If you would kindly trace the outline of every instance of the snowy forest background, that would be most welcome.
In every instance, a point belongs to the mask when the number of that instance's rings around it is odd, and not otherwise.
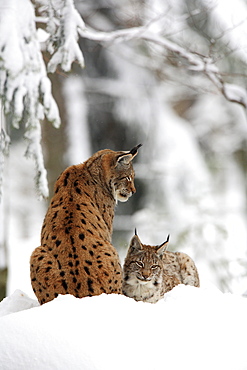
[[[241,294],[247,289],[247,224],[246,193],[247,153],[246,91],[247,85],[247,0],[121,0],[74,1],[70,0],[37,1],[19,0],[0,1],[0,94],[2,102],[1,117],[1,200],[0,247],[1,299],[18,288],[32,295],[29,279],[29,257],[33,249],[39,245],[40,231],[48,203],[40,198],[44,195],[52,196],[54,183],[59,174],[69,165],[82,162],[99,149],[127,150],[139,143],[144,144],[134,162],[137,193],[126,203],[117,205],[114,227],[113,242],[123,260],[135,227],[143,243],[160,244],[171,234],[170,250],[179,250],[187,253],[196,261],[202,283],[210,281],[223,291]],[[26,160],[25,153],[34,160]]]

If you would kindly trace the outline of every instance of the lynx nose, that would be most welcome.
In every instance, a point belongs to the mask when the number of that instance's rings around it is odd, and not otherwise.
[[[132,191],[132,195],[136,193],[136,190],[134,185],[132,185],[131,190]]]
[[[150,274],[148,270],[144,270],[143,272],[142,270],[142,275],[144,279],[148,280],[150,276]]]

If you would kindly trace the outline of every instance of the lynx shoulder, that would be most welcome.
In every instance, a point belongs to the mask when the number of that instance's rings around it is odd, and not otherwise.
[[[55,184],[55,191],[43,223],[41,234],[41,246],[35,249],[31,256],[30,263],[31,281],[33,289],[38,299],[41,304],[49,301],[61,294],[71,294],[77,297],[93,296],[103,293],[122,293],[122,270],[117,252],[111,243],[112,227],[115,205],[119,201],[125,202],[135,191],[132,161],[141,145],[137,145],[130,151],[114,151],[106,149],[96,153],[82,164],[71,166],[62,173]]]
[[[138,301],[144,301],[146,302],[155,303],[164,296],[165,293],[177,285],[180,284],[190,285],[199,287],[199,277],[197,269],[192,259],[187,254],[179,252],[170,252],[166,250],[168,244],[169,238],[168,236],[167,241],[159,246],[143,245],[136,234],[131,240],[130,244],[123,268],[123,294],[132,298]]]

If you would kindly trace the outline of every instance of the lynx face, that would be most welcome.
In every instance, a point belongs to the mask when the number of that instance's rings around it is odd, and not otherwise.
[[[163,289],[163,267],[162,256],[165,249],[162,247],[154,247],[142,244],[136,234],[132,239],[130,245],[127,256],[124,263],[123,270],[124,275],[123,278],[123,293],[128,296],[133,298],[138,301],[141,300],[152,303],[157,302],[161,297]]]
[[[135,177],[132,161],[137,153],[139,146],[136,146],[132,152],[119,152],[114,158],[107,153],[104,158],[102,158],[103,165],[105,169],[106,177],[108,177],[109,187],[112,189],[114,198],[117,204],[118,201],[125,202],[133,195],[136,191],[134,184],[134,175]]]
[[[114,183],[114,197],[116,201],[126,202],[136,191],[134,184],[133,177],[134,179],[134,172],[129,176],[118,179],[117,177]]]
[[[148,250],[144,250],[136,254],[134,254],[132,260],[129,265],[128,280],[128,284],[136,284],[145,285],[151,282],[155,285],[157,281],[159,282],[161,278],[162,266],[162,262],[160,258],[156,255]]]

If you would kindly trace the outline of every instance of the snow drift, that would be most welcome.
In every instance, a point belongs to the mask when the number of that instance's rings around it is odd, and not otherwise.
[[[247,299],[235,295],[222,293],[214,287],[201,288],[179,285],[165,295],[164,299],[155,304],[136,302],[128,297],[112,294],[78,299],[70,295],[62,296],[42,306],[19,290],[1,302],[0,307],[0,368],[7,370],[45,369],[126,370],[139,369],[146,370],[167,369],[171,370],[179,369],[202,370],[207,369],[242,370],[247,369],[246,342],[247,322]]]

